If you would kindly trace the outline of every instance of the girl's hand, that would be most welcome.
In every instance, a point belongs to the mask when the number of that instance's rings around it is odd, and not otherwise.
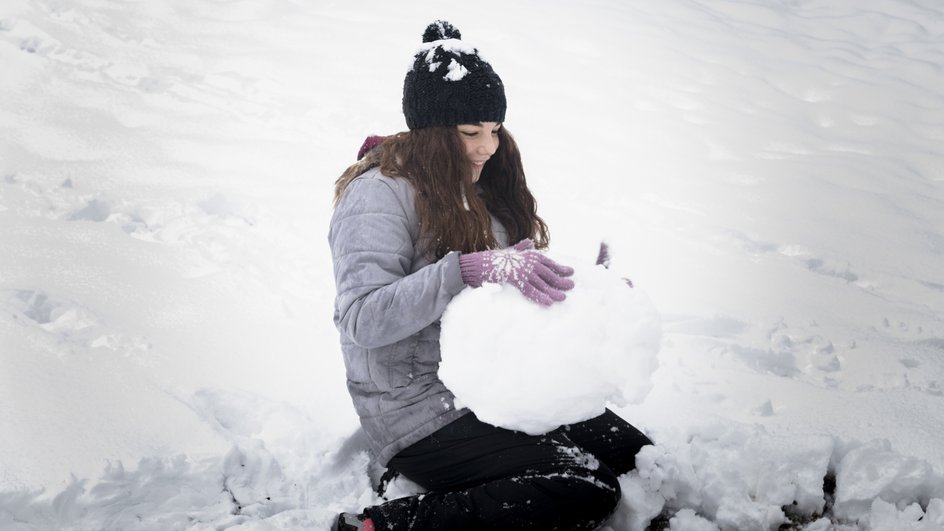
[[[567,297],[563,292],[573,288],[575,283],[569,278],[573,273],[573,269],[557,263],[535,249],[533,243],[529,238],[510,248],[463,254],[459,258],[463,281],[470,286],[479,287],[485,282],[514,285],[527,299],[546,306],[562,301]]]

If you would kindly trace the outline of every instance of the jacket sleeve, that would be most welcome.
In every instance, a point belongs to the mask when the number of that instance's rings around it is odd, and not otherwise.
[[[367,348],[375,348],[394,343],[415,334],[440,318],[450,300],[463,289],[457,253],[451,253],[411,274],[418,228],[410,221],[413,205],[404,205],[388,182],[373,178],[360,178],[351,182],[336,208],[330,224],[329,241],[332,252],[337,292],[335,318],[338,329],[357,345]]]

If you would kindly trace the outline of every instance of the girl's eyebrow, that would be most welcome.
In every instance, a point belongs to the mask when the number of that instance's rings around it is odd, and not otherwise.
[[[466,126],[469,127],[484,127],[484,123],[483,122],[479,122],[477,123],[473,123],[459,124],[458,127]],[[498,123],[494,128],[494,130],[497,130],[503,127],[503,123]]]

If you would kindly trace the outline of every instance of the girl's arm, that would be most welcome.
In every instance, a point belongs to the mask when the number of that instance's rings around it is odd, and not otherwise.
[[[377,178],[359,178],[351,182],[338,204],[331,221],[329,237],[333,258],[337,292],[335,320],[339,330],[356,344],[366,348],[373,348],[397,342],[421,330],[439,319],[452,298],[464,288],[457,253],[453,253],[411,274],[410,269],[414,258],[417,227],[410,221],[413,205],[405,205],[389,183]]]

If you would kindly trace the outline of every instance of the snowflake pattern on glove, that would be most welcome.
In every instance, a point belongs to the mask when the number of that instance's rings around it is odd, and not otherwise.
[[[485,282],[498,283],[512,283],[520,288],[524,283],[524,277],[531,274],[533,270],[533,263],[526,257],[524,253],[513,250],[504,249],[491,253],[486,259],[487,263],[485,268],[487,272],[484,279]]]

